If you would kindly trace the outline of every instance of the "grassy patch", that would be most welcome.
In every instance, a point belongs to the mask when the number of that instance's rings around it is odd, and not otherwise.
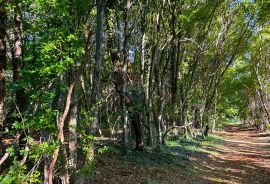
[[[218,130],[223,129],[224,129],[225,126],[230,125],[239,125],[243,123],[240,119],[234,118],[226,118],[226,120],[225,118],[223,122],[222,120],[222,122],[218,124]]]
[[[183,155],[190,156],[194,155],[197,156],[208,156],[206,155],[211,153],[213,152],[206,148],[212,147],[212,148],[216,147],[221,144],[222,140],[222,138],[221,137],[217,137],[210,135],[209,136],[202,140],[192,140],[194,139],[188,140],[183,138],[178,141],[167,141],[167,144],[170,148],[171,149],[175,150]]]
[[[144,165],[156,167],[160,167],[162,170],[162,166],[170,164],[179,165],[183,166],[187,163],[188,159],[188,157],[167,146],[159,146],[161,147],[151,148],[147,147],[142,151],[140,151],[130,150],[127,155],[122,156],[119,158],[124,161],[131,162],[135,164],[142,165]]]
[[[166,141],[166,144],[154,147],[145,147],[142,152],[134,149],[128,149],[127,154],[123,155],[119,145],[107,144],[99,142],[100,148],[97,149],[96,162],[96,172],[95,181],[98,183],[128,183],[132,184],[139,183],[156,184],[166,183],[169,181],[175,181],[171,183],[177,183],[179,177],[183,183],[191,183],[194,181],[188,182],[192,177],[200,171],[193,168],[197,167],[197,162],[194,162],[194,160],[205,160],[209,155],[211,151],[216,149],[214,147],[219,145],[222,140],[221,138],[210,136],[203,140],[187,140],[183,138],[176,140],[172,140]]]
[[[172,140],[166,141],[166,145],[161,145],[157,147],[145,147],[143,151],[138,151],[134,149],[129,149],[126,155],[122,155],[119,149],[112,146],[108,146],[98,149],[103,151],[99,152],[106,155],[114,155],[118,157],[118,159],[124,161],[122,162],[127,162],[139,165],[144,165],[158,167],[165,165],[172,164],[182,166],[186,166],[189,162],[189,158],[192,156],[203,157],[207,157],[209,153],[213,153],[212,149],[207,149],[209,148],[218,146],[223,139],[216,137],[210,135],[205,139],[201,141],[197,140],[192,140],[194,139],[189,140],[182,138],[178,140]]]
[[[230,119],[226,119],[223,123],[223,125],[237,125],[242,124],[241,120],[234,118],[228,118]]]

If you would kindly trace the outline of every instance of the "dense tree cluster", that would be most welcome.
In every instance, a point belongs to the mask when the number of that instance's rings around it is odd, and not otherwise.
[[[164,144],[168,136],[172,134],[194,138],[198,133],[206,137],[209,132],[221,126],[222,122],[229,118],[237,118],[264,130],[270,122],[270,63],[269,59],[270,33],[270,3],[265,0],[250,1],[244,0],[129,0],[0,0],[0,136],[14,136],[12,144],[2,148],[0,165],[8,168],[0,178],[1,183],[32,183],[60,181],[64,183],[81,183],[90,181],[93,174],[93,163],[95,151],[95,137],[108,137],[121,142],[124,154],[134,141],[136,149],[141,150],[146,145],[150,146]]]

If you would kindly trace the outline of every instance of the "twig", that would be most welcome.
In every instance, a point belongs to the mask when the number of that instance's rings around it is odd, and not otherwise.
[[[9,154],[7,151],[1,159],[0,162],[0,167],[2,165],[4,161],[8,158],[10,154]]]
[[[34,170],[38,167],[41,162],[42,158],[42,156],[40,156],[39,160],[37,162],[31,169],[28,173],[27,175],[30,176],[33,174]]]

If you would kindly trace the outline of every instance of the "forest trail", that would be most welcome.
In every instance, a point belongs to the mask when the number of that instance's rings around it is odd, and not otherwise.
[[[98,164],[94,181],[96,183],[139,184],[137,183],[144,184],[270,184],[270,135],[265,133],[260,133],[253,129],[246,128],[241,125],[229,125],[225,127],[225,131],[214,133],[214,137],[218,138],[222,137],[222,141],[216,146],[207,145],[202,148],[205,149],[201,152],[187,152],[190,161],[179,166],[173,163],[163,164],[159,166],[153,166],[145,164],[136,164],[136,163],[113,157],[102,159],[102,164]],[[150,159],[146,157],[145,159]]]
[[[214,135],[221,136],[224,138],[222,145],[214,149],[215,154],[210,154],[206,160],[194,159],[197,163],[200,169],[199,174],[205,182],[200,183],[224,183],[233,184],[231,183],[240,184],[270,184],[270,135],[266,133],[260,133],[254,129],[248,129],[241,125],[229,125],[225,127],[225,132],[218,132]]]

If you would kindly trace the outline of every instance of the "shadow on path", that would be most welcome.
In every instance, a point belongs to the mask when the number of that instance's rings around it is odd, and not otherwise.
[[[97,167],[95,173],[94,184],[112,184],[116,183],[121,184],[270,184],[270,137],[253,129],[247,128],[240,125],[231,125],[224,128],[226,131],[214,133],[213,143],[211,140],[205,143],[191,140],[169,143],[160,150],[153,149],[138,153],[131,151],[128,155],[123,157],[113,153],[106,155],[102,155],[98,158]],[[219,139],[223,136],[223,140]]]
[[[201,183],[225,183],[232,184],[230,183],[253,184],[270,184],[270,137],[265,134],[260,133],[254,129],[246,128],[241,125],[234,126],[230,125],[225,128],[225,132],[219,132],[215,133],[216,136],[220,136],[224,137],[223,144],[217,148],[208,148],[211,149],[217,153],[208,157],[204,160],[193,158],[196,163],[194,173],[197,173],[202,178]]]

